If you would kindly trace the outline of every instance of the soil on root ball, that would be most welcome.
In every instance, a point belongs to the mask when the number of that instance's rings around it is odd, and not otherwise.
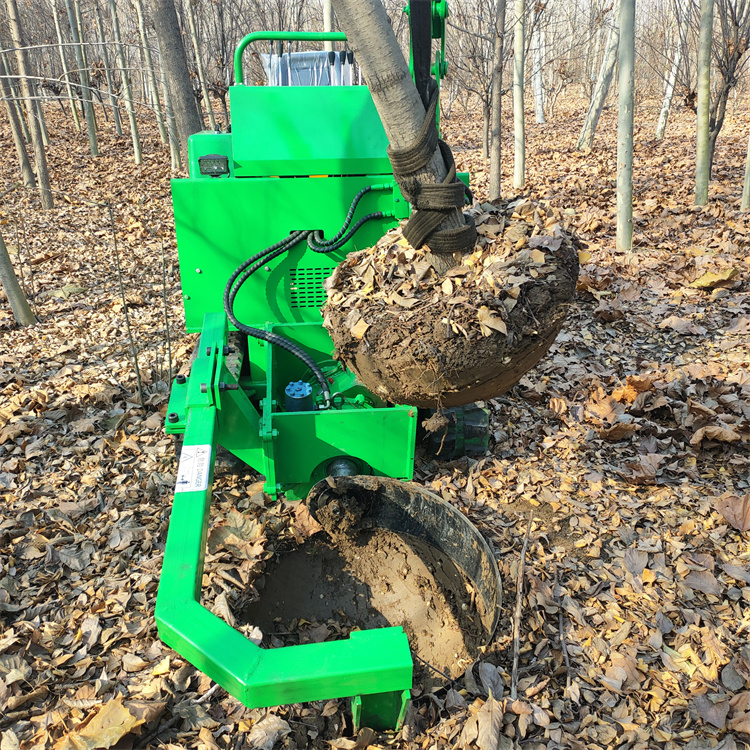
[[[574,239],[564,230],[562,216],[540,203],[518,202],[476,205],[472,210],[480,237],[474,251],[463,256],[461,264],[440,276],[431,265],[429,248],[413,249],[403,237],[399,227],[386,234],[375,247],[349,255],[327,281],[328,300],[323,309],[324,323],[334,341],[337,356],[372,392],[389,401],[423,407],[457,406],[503,394],[543,357],[561,329],[574,296],[578,272],[578,255]]]

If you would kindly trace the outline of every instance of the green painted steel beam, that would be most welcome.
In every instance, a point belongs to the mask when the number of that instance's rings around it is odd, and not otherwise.
[[[376,705],[394,706],[393,710],[373,714],[373,721],[383,721],[383,728],[396,726],[402,713],[401,706],[386,698],[371,698],[382,693],[402,693],[411,687],[413,666],[406,633],[400,627],[354,632],[346,640],[274,649],[261,649],[200,604],[200,586],[203,574],[220,411],[215,404],[188,406],[184,442],[156,606],[156,620],[160,638],[247,706],[260,707],[361,695]],[[207,315],[207,329],[212,329],[219,316],[210,321]],[[210,347],[204,334],[201,345]]]

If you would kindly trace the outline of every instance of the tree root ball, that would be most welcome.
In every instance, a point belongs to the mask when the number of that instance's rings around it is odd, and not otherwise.
[[[375,247],[348,255],[327,281],[328,300],[323,309],[324,323],[336,346],[336,355],[370,391],[389,402],[425,407],[457,406],[502,395],[545,355],[561,329],[574,296],[578,272],[578,255],[574,239],[566,232],[562,217],[546,205],[519,202],[476,205],[472,210],[480,237],[474,251],[461,257],[460,264],[439,275],[429,248],[413,249],[403,237],[399,227],[386,234]]]

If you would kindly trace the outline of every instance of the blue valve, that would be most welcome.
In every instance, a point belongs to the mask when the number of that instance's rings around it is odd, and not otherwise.
[[[313,411],[313,406],[312,387],[310,384],[300,380],[291,382],[285,387],[285,410],[288,412]]]

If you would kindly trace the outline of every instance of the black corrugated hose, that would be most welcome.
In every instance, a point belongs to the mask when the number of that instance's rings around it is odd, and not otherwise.
[[[238,330],[247,335],[280,347],[297,357],[311,370],[320,386],[323,397],[323,408],[327,410],[331,406],[329,383],[314,359],[297,344],[275,333],[245,325],[239,322],[234,313],[234,303],[239,290],[251,275],[271,260],[288,251],[297,244],[306,239],[308,245],[314,252],[328,253],[341,248],[358,230],[363,224],[372,219],[382,219],[386,215],[382,212],[376,212],[365,215],[349,229],[356,208],[362,197],[371,190],[373,186],[366,186],[359,191],[353,200],[341,229],[330,240],[326,240],[320,230],[304,230],[294,232],[284,239],[247,259],[234,271],[227,283],[223,297],[224,308],[228,317]]]

